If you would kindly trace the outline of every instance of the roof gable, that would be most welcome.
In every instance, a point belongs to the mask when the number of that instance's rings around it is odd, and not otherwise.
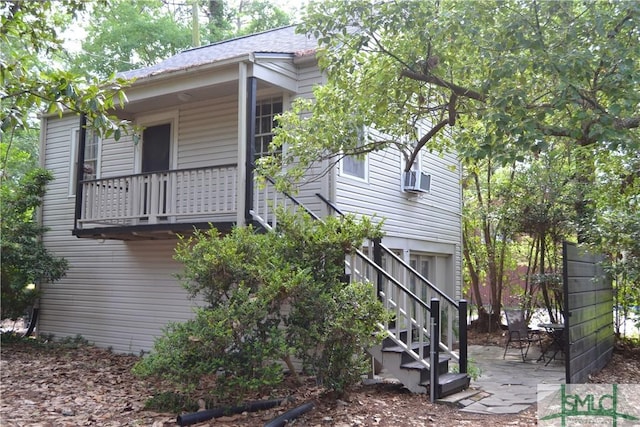
[[[188,69],[254,53],[295,54],[299,52],[307,53],[316,49],[318,43],[314,38],[295,32],[295,25],[285,27],[215,43],[210,45],[189,49],[151,66],[121,73],[120,76],[129,79],[141,79],[155,75]]]

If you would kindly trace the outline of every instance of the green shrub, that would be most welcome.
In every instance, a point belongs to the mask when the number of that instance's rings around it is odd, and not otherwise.
[[[315,374],[320,384],[333,391],[342,392],[361,380],[361,376],[370,368],[370,358],[366,356],[365,350],[377,343],[383,338],[376,324],[386,318],[385,310],[375,297],[373,288],[368,284],[358,283],[344,284],[331,295],[325,295],[320,300],[328,303],[325,310],[319,311],[305,310],[305,306],[311,302],[308,298],[302,298],[294,304],[294,309],[288,319],[290,326],[289,337],[295,344],[296,354]]]
[[[184,264],[184,270],[179,277],[191,297],[201,297],[209,307],[197,309],[195,318],[188,322],[169,325],[163,336],[156,341],[153,353],[136,366],[135,372],[141,375],[159,376],[179,384],[187,391],[197,388],[200,378],[216,373],[214,394],[221,400],[239,400],[251,392],[270,388],[283,382],[282,360],[289,363],[293,354],[301,359],[308,370],[316,375],[319,381],[331,390],[343,391],[359,380],[362,373],[363,351],[377,340],[376,325],[387,316],[370,285],[343,282],[345,255],[361,246],[364,238],[380,235],[379,227],[366,220],[357,221],[352,217],[341,219],[329,218],[326,222],[314,221],[303,215],[294,216],[280,211],[279,232],[259,233],[249,227],[234,228],[228,235],[222,236],[214,229],[204,232],[196,232],[193,237],[179,241],[175,258]]]
[[[41,169],[36,169],[29,172],[17,183],[0,177],[1,216],[0,227],[0,283],[1,287],[0,304],[0,318],[16,319],[22,317],[39,296],[33,284],[57,281],[65,275],[68,265],[65,259],[54,256],[46,250],[41,238],[46,230],[35,221],[35,211],[41,204],[47,184],[54,178],[51,172]]]

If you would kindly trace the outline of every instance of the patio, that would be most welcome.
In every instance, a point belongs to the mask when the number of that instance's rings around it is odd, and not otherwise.
[[[468,352],[471,363],[482,372],[477,380],[472,380],[469,390],[446,398],[441,401],[455,404],[462,407],[461,411],[484,414],[512,414],[519,413],[538,401],[538,385],[545,384],[551,385],[565,383],[565,366],[561,359],[555,359],[545,366],[545,362],[541,360],[537,362],[540,355],[540,349],[536,346],[531,346],[525,362],[523,362],[519,350],[515,348],[510,349],[503,360],[504,346],[469,345]]]

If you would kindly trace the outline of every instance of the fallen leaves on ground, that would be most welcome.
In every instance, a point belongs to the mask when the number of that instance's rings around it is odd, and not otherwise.
[[[157,391],[158,384],[143,380],[132,375],[130,369],[139,358],[135,356],[114,354],[108,351],[89,346],[70,348],[52,346],[40,347],[19,342],[3,345],[1,351],[1,384],[0,424],[7,427],[28,426],[38,427],[79,426],[143,426],[160,427],[176,425],[176,414],[144,410],[145,401]],[[288,425],[295,426],[334,426],[338,427],[357,426],[474,426],[482,424],[496,426],[527,426],[536,424],[535,406],[517,415],[480,415],[464,413],[453,407],[430,404],[427,396],[410,394],[393,382],[359,386],[348,395],[341,398],[325,394],[312,384],[292,392],[283,405],[270,410],[232,415],[200,423],[196,426],[244,427],[258,426],[305,402],[315,402],[315,408]],[[601,374],[607,382],[639,382],[640,363],[617,356]],[[634,373],[633,381],[615,376],[618,372],[626,376]]]

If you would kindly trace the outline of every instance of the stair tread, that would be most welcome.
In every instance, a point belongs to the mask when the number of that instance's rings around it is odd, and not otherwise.
[[[412,361],[414,362],[409,362],[401,365],[400,367],[402,368],[409,369],[428,369],[425,365],[418,361]]]
[[[383,347],[382,350],[384,352],[392,352],[401,353],[405,351],[404,347],[399,345],[395,345],[393,346]],[[416,350],[422,346],[428,346],[428,343],[413,343],[411,347],[412,350]]]
[[[401,368],[410,369],[427,369],[429,368],[425,367],[423,363],[419,361],[411,361],[413,362],[408,362],[401,365],[400,366]],[[451,357],[444,355],[440,354],[439,357],[439,363],[445,362],[451,359],[449,358]]]
[[[451,385],[456,382],[461,383],[467,383],[470,378],[468,374],[462,373],[448,373],[439,375],[438,380],[438,384],[442,386],[443,385]],[[424,381],[419,384],[422,386],[428,387],[430,385],[430,381]]]
[[[439,376],[439,384],[446,384],[460,379],[465,378],[465,379],[469,377],[468,374],[464,373],[448,373]]]

